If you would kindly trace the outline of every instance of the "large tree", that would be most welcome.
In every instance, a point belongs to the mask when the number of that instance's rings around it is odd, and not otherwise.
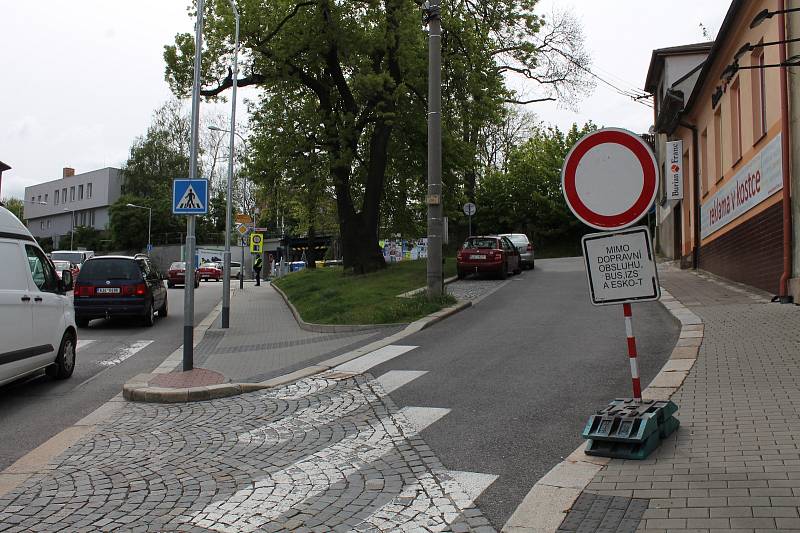
[[[315,170],[315,178],[330,184],[335,196],[345,266],[360,274],[385,265],[377,244],[384,197],[389,189],[396,198],[411,190],[417,203],[424,192],[419,186],[424,172],[427,66],[426,37],[421,30],[420,0],[244,0],[238,2],[245,61],[239,86],[260,86],[264,100],[285,100],[298,109],[285,115],[288,120],[302,122],[301,129],[315,148],[313,166],[324,168],[324,176]],[[552,91],[574,83],[582,72],[568,65],[586,60],[579,49],[568,49],[569,60],[556,54],[543,58],[553,44],[546,36],[533,40],[543,27],[543,19],[533,12],[537,0],[461,0],[443,5],[443,58],[445,147],[453,157],[444,159],[445,197],[455,194],[475,158],[481,126],[500,110],[504,101],[517,99],[504,85],[504,75],[516,72]],[[206,3],[203,78],[205,96],[216,97],[233,85],[229,68],[234,24],[227,1],[215,0]],[[194,49],[192,34],[178,34],[174,45],[166,47],[167,79],[176,95],[188,95],[191,89]],[[474,188],[474,172],[466,177],[469,188]]]

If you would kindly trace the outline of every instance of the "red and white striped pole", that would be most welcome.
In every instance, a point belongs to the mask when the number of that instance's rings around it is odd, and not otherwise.
[[[637,356],[636,343],[632,325],[632,311],[630,303],[623,303],[623,309],[625,320],[625,325],[627,338],[628,352],[630,362],[634,399],[642,401],[640,380],[637,362]]]

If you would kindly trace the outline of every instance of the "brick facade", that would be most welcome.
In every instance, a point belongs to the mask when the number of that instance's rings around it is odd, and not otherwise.
[[[782,227],[782,203],[780,202],[704,246],[700,250],[700,268],[729,279],[756,287],[775,294],[779,293],[779,283],[783,268]]]

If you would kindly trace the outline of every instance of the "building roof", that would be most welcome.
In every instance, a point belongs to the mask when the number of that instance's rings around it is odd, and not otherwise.
[[[721,49],[734,26],[734,22],[746,5],[746,0],[733,0],[706,59],[693,90],[684,107],[686,111],[692,109],[703,87],[709,72],[717,59]]]
[[[11,167],[3,162],[1,160],[0,162],[0,173],[6,170],[7,170],[11,169]]]
[[[714,43],[712,40],[708,42],[703,42],[657,49],[652,51],[651,59],[645,83],[645,90],[650,93],[655,93],[657,89],[659,77],[664,65],[665,58],[671,56],[707,53],[711,50]]]

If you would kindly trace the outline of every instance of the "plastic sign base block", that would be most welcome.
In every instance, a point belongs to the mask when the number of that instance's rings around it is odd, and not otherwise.
[[[679,421],[672,416],[679,408],[673,401],[660,401],[650,400],[638,401],[634,399],[615,399],[604,409],[589,418],[581,436],[588,440],[585,454],[590,455],[626,459],[645,459],[665,439],[679,427]]]

